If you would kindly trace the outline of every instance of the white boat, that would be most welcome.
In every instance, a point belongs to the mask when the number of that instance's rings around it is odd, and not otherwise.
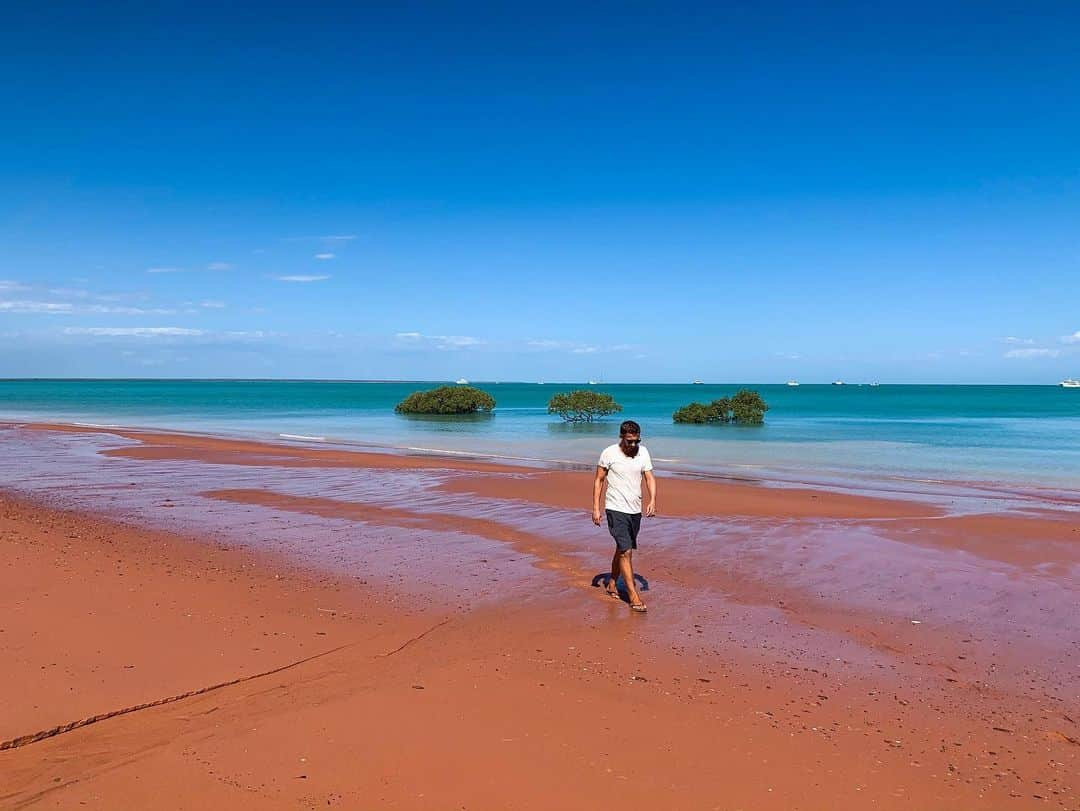
[[[588,383],[588,385],[597,385],[597,381],[593,380],[589,380]]]
[[[800,385],[799,381],[794,380],[791,380],[787,381],[786,385],[790,387],[796,387]]]
[[[880,384],[877,382],[872,382],[868,384],[870,385],[868,386],[874,387],[878,387]]]
[[[693,383],[693,385],[703,385],[703,381],[699,380],[694,380]]]
[[[837,386],[841,386],[845,385],[844,381],[840,380],[837,380],[832,383],[832,385]]]
[[[1064,388],[1080,388],[1080,380],[1069,378],[1065,378],[1059,385]]]
[[[468,379],[462,378],[461,378],[456,381],[456,384],[463,385],[465,385],[469,383]]]

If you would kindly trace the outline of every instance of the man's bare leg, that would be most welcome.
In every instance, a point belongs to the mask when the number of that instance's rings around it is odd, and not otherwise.
[[[616,548],[612,561],[610,577],[605,589],[609,596],[618,598],[617,580],[620,573],[620,554]]]
[[[628,594],[629,600],[631,606],[645,606],[637,591],[633,575],[632,562],[632,550],[628,550],[624,553],[618,554],[620,570],[625,582]]]

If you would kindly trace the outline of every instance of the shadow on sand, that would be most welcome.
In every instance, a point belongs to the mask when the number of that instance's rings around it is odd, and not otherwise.
[[[606,588],[611,579],[611,572],[602,572],[593,577],[591,583],[592,587],[600,587],[602,586]],[[649,584],[647,579],[638,573],[634,573],[634,581],[640,591],[649,591]],[[629,597],[623,580],[620,576],[616,583],[620,599],[625,602],[629,602]]]

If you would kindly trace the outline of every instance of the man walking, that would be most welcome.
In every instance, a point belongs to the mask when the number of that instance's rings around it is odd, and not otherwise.
[[[617,547],[612,560],[611,576],[606,586],[607,593],[614,598],[619,598],[616,582],[619,575],[623,577],[632,610],[643,613],[648,609],[637,592],[632,567],[632,555],[637,546],[637,538],[642,515],[642,478],[648,487],[649,499],[645,509],[645,516],[655,516],[657,491],[651,458],[646,447],[641,444],[639,424],[628,419],[620,425],[620,442],[604,449],[599,460],[593,485],[593,523],[601,526],[602,515],[600,506],[601,494],[606,484],[605,506],[607,525]]]

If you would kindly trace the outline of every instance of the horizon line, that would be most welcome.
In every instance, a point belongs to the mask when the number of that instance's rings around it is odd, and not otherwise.
[[[599,386],[651,385],[656,386],[721,386],[744,385],[797,387],[789,386],[787,382],[745,381],[696,381],[674,382],[626,381],[591,382],[586,380],[579,381],[491,380],[477,380],[462,384],[448,379],[388,378],[218,377],[134,377],[128,376],[106,377],[47,377],[25,376],[21,377],[0,377],[0,382],[222,382],[242,383],[247,382],[361,383],[382,384],[413,383],[421,384],[446,383],[454,385],[492,385],[511,384],[560,386],[570,385]],[[1037,387],[1044,386],[1058,388],[1062,383],[1003,383],[999,382],[955,383],[927,382],[885,383],[876,380],[871,382],[845,382],[839,385],[831,381],[821,382],[799,382],[798,386],[822,386],[850,388],[896,386],[956,386]]]

